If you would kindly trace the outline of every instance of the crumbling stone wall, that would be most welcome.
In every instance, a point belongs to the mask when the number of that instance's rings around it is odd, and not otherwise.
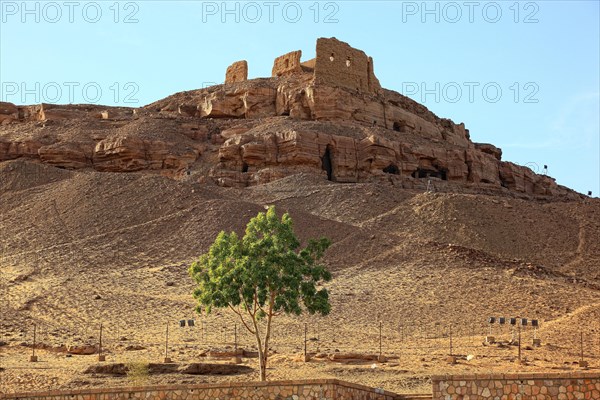
[[[290,52],[278,57],[274,60],[274,64],[272,70],[272,75],[273,77],[285,75],[286,74],[299,73],[303,72],[300,60],[302,54],[301,50]]]
[[[333,38],[318,38],[316,48],[316,58],[301,63],[302,50],[290,52],[276,58],[273,65],[272,72],[273,77],[306,72],[314,73],[315,82],[358,91],[362,93],[381,94],[382,90],[379,82],[374,73],[373,59],[360,50],[353,48],[348,44]],[[226,83],[236,82],[247,79],[247,64],[244,60],[230,66],[227,71]]]
[[[335,38],[320,38],[317,40],[315,69],[314,69],[316,84],[321,83],[329,85],[343,87],[361,92],[377,94],[381,91],[381,87],[374,73],[372,58],[367,56],[363,51],[354,48],[344,42],[340,41]]]
[[[316,58],[314,58],[312,59],[301,63],[301,65],[302,67],[305,72],[314,72],[315,62],[316,64]]]
[[[225,83],[233,83],[246,81],[248,78],[248,65],[246,60],[242,60],[234,63],[227,68],[226,74]]]
[[[354,48],[349,45],[334,38],[318,38],[316,48],[316,58],[301,63],[301,50],[291,52],[278,57],[274,61],[272,72],[272,77],[305,72],[314,72],[315,82],[354,90],[364,93],[378,94],[382,91],[379,82],[374,73],[373,60],[362,51]]]

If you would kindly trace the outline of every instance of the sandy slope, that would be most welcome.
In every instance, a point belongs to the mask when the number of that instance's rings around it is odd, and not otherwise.
[[[206,250],[220,229],[242,231],[248,220],[270,203],[292,214],[299,237],[329,236],[334,242],[326,256],[335,278],[330,284],[333,312],[329,317],[282,318],[276,326],[271,378],[336,377],[397,391],[424,391],[431,373],[576,368],[582,329],[586,354],[593,367],[600,366],[599,318],[600,201],[594,199],[568,203],[544,203],[479,195],[428,193],[401,190],[389,184],[335,184],[307,175],[295,175],[266,185],[245,189],[227,189],[204,183],[178,181],[155,175],[68,171],[22,161],[0,163],[0,340],[7,343],[0,349],[0,391],[127,384],[127,378],[92,377],[81,373],[97,356],[65,357],[65,352],[40,352],[43,362],[35,365],[27,363],[32,323],[39,325],[38,340],[49,348],[73,344],[96,344],[98,325],[103,322],[109,361],[129,360],[158,361],[163,357],[165,323],[171,323],[172,357],[177,361],[197,361],[205,350],[232,345],[234,319],[226,312],[198,318],[196,329],[177,329],[177,320],[193,317],[192,283],[186,272],[190,261]],[[543,347],[523,351],[531,365],[515,364],[515,346],[482,346],[482,338],[489,332],[486,320],[489,315],[520,316],[540,319]],[[382,351],[393,358],[385,365],[369,361],[354,365],[335,362],[316,361],[306,364],[295,361],[303,346],[303,322],[309,323],[310,352],[378,354],[379,350],[379,320],[382,324]],[[195,382],[222,379],[252,379],[256,376],[226,378],[163,375],[149,378],[149,382]],[[451,335],[454,353],[476,357],[452,366],[445,362]],[[502,339],[511,339],[510,328],[495,326],[493,334]],[[250,348],[252,339],[240,331],[241,346]],[[529,327],[523,334],[523,346],[530,344],[533,332]],[[140,345],[146,349],[127,351],[130,345]]]

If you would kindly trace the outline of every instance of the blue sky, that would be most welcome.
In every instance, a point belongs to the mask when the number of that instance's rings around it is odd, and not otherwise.
[[[375,72],[384,87],[398,91],[422,103],[437,114],[466,124],[474,141],[493,143],[503,149],[503,158],[541,171],[548,164],[548,173],[560,183],[584,193],[591,189],[596,197],[600,192],[599,1],[426,1],[258,1],[254,2],[148,1],[0,1],[0,100],[23,104],[40,102],[73,103],[93,102],[112,105],[141,106],[179,91],[194,89],[223,81],[226,67],[235,60],[248,59],[250,77],[269,77],[274,57],[301,48],[304,60],[314,57],[316,37],[335,37],[363,50],[375,59]]]

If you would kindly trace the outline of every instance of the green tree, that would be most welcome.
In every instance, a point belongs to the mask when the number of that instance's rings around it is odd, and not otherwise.
[[[266,380],[266,370],[270,337],[273,317],[283,314],[292,315],[301,315],[304,307],[311,315],[316,313],[327,315],[331,308],[327,289],[320,287],[321,283],[331,279],[331,273],[319,261],[331,243],[327,238],[311,239],[305,247],[301,248],[300,243],[293,231],[293,221],[287,212],[279,220],[274,207],[270,207],[266,213],[262,212],[250,220],[247,225],[244,237],[240,239],[234,232],[230,233],[220,232],[210,249],[191,265],[189,272],[197,284],[193,294],[198,303],[196,309],[200,314],[203,308],[208,313],[214,308],[228,308],[238,316],[245,328],[255,336],[258,349],[261,382]]]

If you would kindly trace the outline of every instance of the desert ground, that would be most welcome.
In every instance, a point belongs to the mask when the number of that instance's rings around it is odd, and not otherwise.
[[[403,189],[386,182],[338,184],[316,175],[297,174],[263,185],[246,188],[227,188],[183,177],[177,180],[150,173],[117,173],[62,169],[22,159],[0,163],[0,392],[145,384],[257,380],[257,360],[253,355],[253,339],[236,320],[230,312],[217,310],[209,315],[194,314],[193,283],[186,270],[193,260],[206,251],[220,230],[243,232],[246,222],[271,204],[281,213],[290,212],[300,239],[325,236],[334,242],[324,257],[334,276],[328,284],[333,309],[329,316],[277,317],[267,375],[270,380],[333,377],[401,393],[430,393],[429,377],[433,374],[580,370],[581,351],[591,370],[600,370],[600,200],[544,201],[478,194],[429,192]],[[134,367],[163,362],[167,324],[169,328],[168,356],[181,368],[199,362],[230,364],[235,346],[246,351],[241,365],[253,368],[230,375],[193,375],[151,367],[152,373],[105,374],[94,365],[121,363]],[[529,325],[521,329],[521,363],[518,359],[517,330],[508,325],[488,324],[489,316],[538,319],[539,330]],[[68,354],[96,350],[102,323],[104,363],[98,363],[98,354]],[[35,325],[37,363],[29,362]],[[304,363],[305,323],[310,361]],[[179,327],[181,319],[194,319],[195,327]],[[497,344],[483,343],[487,335],[495,336]],[[456,356],[456,364],[447,362],[450,353]],[[541,339],[541,346],[533,346],[533,337]]]

